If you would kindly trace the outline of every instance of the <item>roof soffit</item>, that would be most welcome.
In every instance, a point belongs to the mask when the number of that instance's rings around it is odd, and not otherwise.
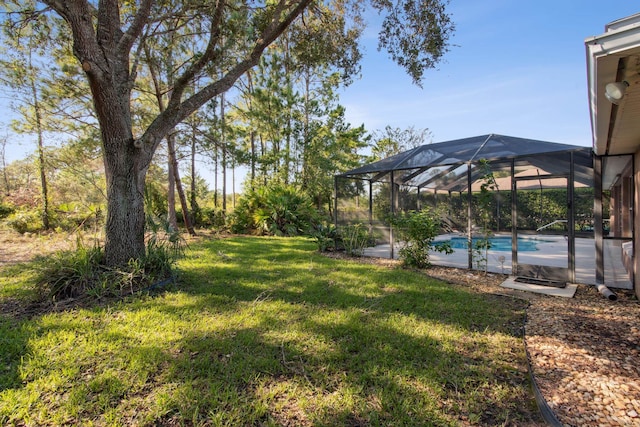
[[[640,13],[609,24],[604,34],[586,39],[589,106],[591,119],[594,152],[599,155],[632,153],[640,147],[640,124],[637,118],[640,113]],[[619,105],[615,106],[604,97],[606,84],[618,81],[627,81],[630,85]]]

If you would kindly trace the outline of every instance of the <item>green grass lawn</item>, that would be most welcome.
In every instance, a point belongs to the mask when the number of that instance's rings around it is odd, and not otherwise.
[[[519,330],[524,318],[524,303],[504,297],[484,295],[428,278],[419,272],[378,267],[349,260],[335,260],[320,255],[311,240],[237,237],[193,243],[179,263],[179,283],[161,294],[136,296],[113,304],[17,319],[9,315],[0,316],[0,425],[73,425],[340,426],[521,425],[539,421],[526,372],[526,358]],[[5,304],[30,293],[33,264],[0,269],[0,300]]]

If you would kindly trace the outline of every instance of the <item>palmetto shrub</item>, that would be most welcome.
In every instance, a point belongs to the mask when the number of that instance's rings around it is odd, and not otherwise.
[[[344,248],[342,240],[342,236],[338,228],[333,224],[328,223],[328,224],[321,223],[316,226],[312,236],[315,240],[318,246],[318,250],[321,252],[336,251]]]
[[[318,223],[319,215],[310,198],[304,193],[298,190],[294,186],[282,184],[272,184],[254,190],[248,191],[239,202],[230,218],[230,227],[232,232],[239,233],[252,233],[282,236],[308,235],[312,233],[313,227]]]

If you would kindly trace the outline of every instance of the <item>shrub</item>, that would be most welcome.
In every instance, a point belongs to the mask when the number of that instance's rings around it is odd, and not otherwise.
[[[49,256],[38,258],[40,269],[37,281],[42,298],[52,300],[87,297],[98,299],[112,297],[118,297],[152,288],[161,282],[174,276],[174,265],[178,257],[182,254],[183,245],[178,233],[161,234],[154,230],[148,240],[146,254],[142,259],[131,259],[127,265],[117,268],[109,268],[104,265],[104,250],[97,245],[87,249],[79,239],[76,250],[59,252]]]
[[[314,226],[319,222],[317,213],[310,198],[306,194],[299,192],[294,186],[279,184],[274,184],[249,191],[241,199],[229,219],[231,231],[237,233],[257,233],[281,236],[312,235]]]
[[[10,215],[15,212],[15,208],[11,205],[10,204],[0,203],[0,219],[8,217]]]
[[[43,227],[42,214],[37,210],[19,210],[8,216],[6,223],[7,225],[19,233],[23,234],[27,232],[35,232],[40,231]]]
[[[198,225],[205,227],[212,228],[217,230],[225,228],[226,224],[226,220],[225,215],[223,211],[219,209],[206,207],[200,209],[199,214],[199,218]]]
[[[156,251],[169,252],[173,261],[183,255],[185,243],[178,229],[174,231],[166,218],[158,218],[148,215],[146,219],[146,227],[149,232],[147,240],[147,256],[151,255]]]
[[[362,223],[355,224],[342,227],[341,226],[340,233],[346,253],[353,256],[362,256],[366,247],[371,245],[372,239],[371,233],[368,230]]]
[[[318,246],[318,250],[321,252],[334,251],[339,250],[344,248],[341,234],[338,228],[332,224],[325,225],[321,223],[316,226],[312,236],[315,239]]]
[[[86,293],[88,289],[96,287],[101,280],[100,275],[101,267],[104,256],[102,249],[98,247],[88,249],[80,245],[75,251],[62,251],[37,260],[42,267],[39,273],[38,283],[45,299],[59,300],[79,296]],[[107,284],[104,279],[100,285]]]
[[[318,246],[320,252],[332,251],[345,250],[347,254],[354,256],[362,256],[366,247],[375,245],[375,238],[365,225],[359,223],[351,225],[336,227],[332,224],[326,225],[323,224],[317,225],[312,237],[314,237]]]
[[[147,179],[144,190],[145,208],[146,214],[160,217],[166,215],[168,211],[167,204],[167,190],[151,180]]]
[[[99,227],[103,225],[104,217],[103,212],[101,207],[96,205],[88,207],[73,203],[65,203],[56,207],[51,216],[50,221],[52,225],[57,230],[73,231],[80,230],[88,230],[93,229],[94,231]]]
[[[480,192],[476,198],[476,217],[479,221],[478,223],[482,228],[481,238],[474,243],[473,248],[473,258],[476,263],[478,269],[483,269],[486,276],[488,265],[488,251],[491,246],[490,238],[493,234],[490,225],[494,217],[492,204],[494,199],[494,194],[498,189],[494,175],[488,162],[484,159],[480,159],[479,166],[482,175],[480,179],[481,185]]]
[[[483,234],[482,236],[474,240],[472,247],[472,258],[476,265],[476,268],[480,270],[484,270],[485,275],[487,274],[488,262],[488,251],[491,247],[491,243],[489,234]]]
[[[440,229],[440,222],[434,214],[428,210],[422,210],[398,214],[390,220],[396,231],[396,240],[403,245],[399,252],[399,256],[405,266],[420,268],[426,268],[430,267],[429,256],[429,250],[435,250],[449,254],[453,252],[449,244],[442,244],[434,245],[434,239],[437,235]]]

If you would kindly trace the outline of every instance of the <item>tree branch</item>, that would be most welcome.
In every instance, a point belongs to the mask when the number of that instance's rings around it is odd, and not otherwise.
[[[220,0],[217,4],[212,17],[210,28],[210,36],[205,51],[202,56],[189,67],[184,72],[181,76],[177,77],[173,83],[173,91],[168,104],[168,109],[179,104],[185,89],[194,76],[215,58],[216,53],[215,49],[220,39],[222,20],[224,15],[223,11],[227,1]]]
[[[170,102],[165,111],[158,115],[145,132],[134,144],[139,148],[144,148],[149,155],[149,160],[166,133],[212,98],[230,89],[243,74],[258,63],[265,49],[276,40],[303,11],[311,4],[313,0],[298,0],[297,5],[282,18],[283,8],[279,7],[279,13],[274,14],[273,19],[256,41],[254,47],[248,55],[234,66],[220,79],[208,85],[184,101],[179,102],[180,97],[176,96],[175,89]],[[189,69],[195,74],[197,67],[193,66]],[[287,4],[286,0],[283,0],[280,5]],[[184,78],[187,72],[180,77]]]
[[[135,41],[140,35],[144,26],[149,20],[150,13],[153,0],[144,0],[137,12],[132,23],[127,30],[121,37],[117,46],[117,51],[119,55],[122,55],[129,52]]]
[[[62,16],[62,11],[64,8],[65,2],[60,0],[42,0],[43,3],[50,7],[57,12]]]
[[[97,20],[96,38],[99,44],[103,47],[102,51],[105,51],[104,47],[107,47],[108,52],[116,53],[116,47],[122,36],[119,5],[118,4],[118,0],[102,0],[99,4]]]

